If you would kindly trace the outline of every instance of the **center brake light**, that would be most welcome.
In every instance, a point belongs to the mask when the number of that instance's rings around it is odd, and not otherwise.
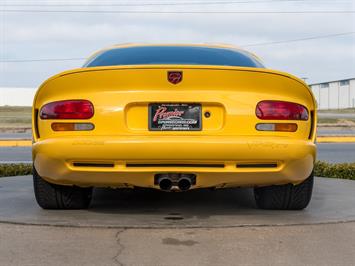
[[[86,100],[65,100],[59,101],[49,103],[43,106],[40,111],[40,118],[43,119],[87,119],[91,118],[94,114],[94,109],[93,105],[90,101]]]
[[[309,114],[308,116],[308,111],[306,107],[300,104],[294,103],[293,102],[279,101],[266,100],[258,103],[256,107],[256,115],[259,119],[268,120],[304,120],[304,121],[308,120]]]

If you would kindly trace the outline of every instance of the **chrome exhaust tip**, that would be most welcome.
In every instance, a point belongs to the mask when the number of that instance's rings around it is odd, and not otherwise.
[[[190,189],[191,185],[191,180],[187,178],[181,178],[178,182],[178,186],[181,191],[186,191]]]
[[[173,185],[172,180],[168,178],[162,178],[158,181],[160,189],[166,191],[170,191]]]
[[[178,173],[159,173],[154,175],[154,184],[158,186],[159,186],[160,190],[165,191],[185,191],[189,190],[192,186],[196,184],[196,175],[194,174]]]

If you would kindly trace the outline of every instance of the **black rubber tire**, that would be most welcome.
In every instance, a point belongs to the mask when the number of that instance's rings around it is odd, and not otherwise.
[[[38,205],[44,209],[83,209],[88,208],[91,200],[92,194],[92,188],[84,188],[73,186],[64,186],[52,184],[41,178],[33,166],[33,180],[35,197]]]
[[[260,187],[254,189],[254,194],[257,206],[262,209],[277,210],[301,210],[307,207],[311,199],[312,195],[313,186],[314,180],[313,172],[306,180],[301,183],[297,185],[290,184],[274,186]]]

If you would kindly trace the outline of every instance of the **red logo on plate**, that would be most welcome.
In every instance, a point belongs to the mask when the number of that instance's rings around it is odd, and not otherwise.
[[[154,116],[153,121],[155,122],[159,119],[170,119],[172,117],[177,117],[175,118],[181,117],[184,113],[186,111],[180,111],[175,108],[175,110],[173,111],[167,111],[167,107],[159,107],[156,111],[155,115]]]
[[[182,80],[182,71],[168,71],[167,76],[169,82],[173,84],[177,84],[181,82]]]

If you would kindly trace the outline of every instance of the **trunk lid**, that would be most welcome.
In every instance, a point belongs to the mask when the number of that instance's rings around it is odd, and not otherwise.
[[[34,103],[34,127],[37,131],[36,137],[45,138],[56,136],[77,134],[84,135],[104,135],[109,136],[138,135],[182,135],[210,135],[241,136],[245,135],[262,136],[276,135],[280,136],[305,139],[313,137],[315,104],[313,96],[308,87],[300,80],[288,74],[271,70],[256,68],[234,67],[198,66],[153,66],[126,66],[85,68],[64,72],[49,79],[41,86],[36,95]],[[45,103],[67,99],[86,99],[93,103],[95,110],[95,114],[90,120],[95,126],[95,130],[86,132],[52,132],[50,125],[53,121],[38,119],[38,112]],[[255,114],[255,108],[258,102],[263,100],[276,100],[293,102],[301,104],[308,108],[311,118],[307,121],[294,121],[298,126],[298,131],[293,133],[279,132],[260,132],[255,129],[255,125],[263,121],[257,118]],[[153,103],[201,104],[202,131],[149,131],[149,105]],[[169,82],[167,74],[171,71],[182,71],[182,81],[176,84]],[[206,113],[211,114],[207,118]]]

